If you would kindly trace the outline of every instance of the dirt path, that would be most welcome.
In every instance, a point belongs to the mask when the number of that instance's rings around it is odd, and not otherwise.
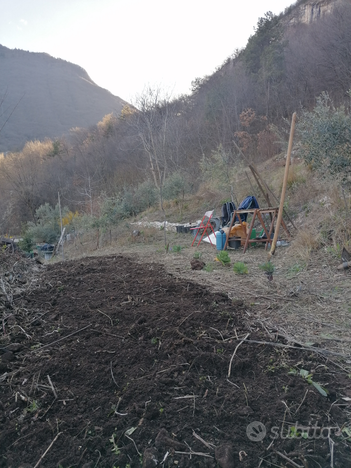
[[[333,462],[335,468],[348,466],[350,459],[350,377],[330,361],[339,358],[318,349],[303,349],[274,333],[264,315],[267,300],[273,312],[272,304],[284,305],[283,313],[289,315],[304,299],[305,292],[292,296],[284,287],[286,279],[277,274],[271,286],[260,273],[253,289],[249,278],[237,280],[232,272],[216,269],[210,273],[191,271],[186,249],[177,256],[160,253],[155,249],[142,253],[142,246],[133,245],[132,257],[118,255],[84,258],[48,266],[29,290],[15,297],[12,310],[19,327],[7,320],[1,334],[2,360],[0,378],[0,467],[38,467],[44,467],[174,467],[233,467],[276,466],[327,467]],[[256,259],[246,256],[251,271],[255,271]],[[203,257],[214,257],[204,246]],[[312,376],[306,379],[301,371],[307,370]],[[224,283],[223,291],[212,291]]]

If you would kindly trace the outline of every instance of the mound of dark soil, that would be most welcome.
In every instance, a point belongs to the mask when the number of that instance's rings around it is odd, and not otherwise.
[[[36,288],[14,299],[18,327],[4,323],[1,336],[2,368],[0,375],[0,467],[7,467],[121,467],[231,467],[278,466],[329,467],[332,459],[335,468],[348,466],[350,462],[350,443],[345,427],[349,426],[347,401],[343,400],[350,382],[328,359],[311,351],[273,341],[258,325],[250,322],[250,306],[243,301],[230,301],[225,295],[212,293],[199,285],[177,279],[165,273],[162,267],[152,264],[142,264],[124,257],[99,257],[49,266],[39,279]],[[301,368],[311,373],[310,382],[300,374]],[[324,388],[329,392],[327,397],[322,395]]]

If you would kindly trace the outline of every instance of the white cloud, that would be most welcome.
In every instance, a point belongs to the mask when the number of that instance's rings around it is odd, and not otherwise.
[[[23,19],[20,19],[20,23],[26,26],[28,24],[27,20]]]

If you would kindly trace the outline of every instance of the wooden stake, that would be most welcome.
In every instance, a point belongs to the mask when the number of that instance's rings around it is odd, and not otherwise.
[[[271,245],[271,249],[268,256],[268,260],[270,260],[271,256],[274,254],[278,237],[280,225],[281,225],[282,218],[284,207],[285,196],[289,169],[291,154],[292,150],[293,138],[295,127],[296,116],[296,112],[294,112],[292,118],[288,148],[286,160],[285,170],[281,195],[280,204],[277,221],[273,240]]]

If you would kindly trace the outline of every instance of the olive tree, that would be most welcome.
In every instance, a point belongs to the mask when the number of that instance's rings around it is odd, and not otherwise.
[[[323,93],[318,99],[315,107],[311,112],[304,110],[298,122],[297,128],[301,143],[301,155],[309,165],[313,168],[322,170],[326,168],[333,174],[341,173],[344,179],[351,173],[351,117],[343,105],[335,108],[327,93]]]

